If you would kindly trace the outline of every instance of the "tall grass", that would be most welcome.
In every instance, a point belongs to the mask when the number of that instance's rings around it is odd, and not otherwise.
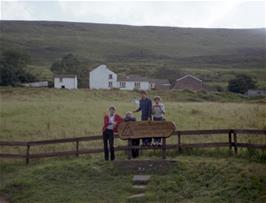
[[[94,91],[82,90],[70,91],[66,90],[44,89],[10,88],[1,88],[1,121],[0,140],[18,140],[25,141],[73,137],[95,135],[101,134],[103,118],[107,108],[111,105],[115,105],[119,114],[123,115],[128,111],[133,111],[137,107],[133,100],[138,97],[138,92],[108,91]],[[156,94],[161,94],[167,109],[166,118],[174,122],[178,130],[233,128],[251,128],[266,129],[266,107],[264,103],[245,102],[242,97],[242,102],[212,102],[208,101],[202,102],[191,102],[179,101],[182,95],[190,100],[194,97],[196,101],[202,93],[197,94],[189,92],[152,92],[152,96]],[[182,139],[183,142],[208,142],[220,140],[226,141],[226,136],[208,136],[188,137]],[[254,137],[245,139],[251,139],[251,142],[265,143],[265,137]],[[55,150],[55,144],[43,147],[38,147],[39,151],[46,151]],[[58,145],[56,149],[67,149],[75,147],[72,144]],[[167,141],[169,143],[176,143],[176,139],[174,136]],[[81,147],[88,147],[92,143],[82,143]],[[102,142],[95,142],[93,146],[101,146]],[[116,145],[124,144],[123,141],[117,140]],[[136,114],[138,120],[141,114]],[[2,150],[8,150],[3,147]],[[234,97],[231,101],[235,101]],[[37,151],[37,148],[32,149]]]

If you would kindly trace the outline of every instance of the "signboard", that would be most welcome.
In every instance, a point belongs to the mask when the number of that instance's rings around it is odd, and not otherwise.
[[[162,137],[166,137],[164,138],[171,136],[176,129],[176,127],[174,123],[169,121],[138,121],[134,122],[124,122],[120,124],[118,128],[118,132],[120,139],[128,139],[143,138]]]

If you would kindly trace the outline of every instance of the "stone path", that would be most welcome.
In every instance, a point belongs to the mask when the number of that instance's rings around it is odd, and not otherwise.
[[[9,203],[4,199],[6,198],[0,197],[0,203]]]
[[[145,201],[145,193],[147,186],[145,185],[147,185],[149,181],[151,176],[149,175],[134,175],[132,180],[133,182],[133,189],[136,194],[129,196],[128,199],[129,202],[136,202],[141,201],[139,202]]]

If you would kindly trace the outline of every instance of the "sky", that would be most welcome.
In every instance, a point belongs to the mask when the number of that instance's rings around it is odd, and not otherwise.
[[[68,0],[62,1],[56,0],[44,1],[38,0],[30,1],[0,0],[1,20],[39,20],[60,21],[83,22],[116,24],[139,25],[168,26],[179,27],[193,27],[216,28],[257,28],[266,27],[266,0],[255,1],[229,0],[220,1],[216,0],[202,1],[195,0],[191,1],[126,1],[80,1]]]

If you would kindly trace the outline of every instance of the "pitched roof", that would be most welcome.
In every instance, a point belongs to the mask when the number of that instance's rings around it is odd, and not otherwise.
[[[149,79],[146,78],[139,75],[126,75],[128,76],[119,75],[118,77],[118,81],[131,81],[135,82],[133,81],[140,82],[149,82]]]
[[[104,64],[102,64],[98,66],[89,72],[92,72],[98,69],[103,69],[103,68],[108,70],[114,73],[109,67],[108,69],[108,66]]]
[[[57,74],[53,76],[55,77],[53,78],[76,78],[77,76],[77,75],[63,74]]]
[[[192,74],[188,74],[176,80],[177,81],[179,81],[188,77],[190,77],[201,82],[203,81],[201,80],[200,79],[196,77],[191,75]]]
[[[149,79],[149,82],[154,83],[158,85],[169,85],[170,87],[170,83],[169,80],[165,79]]]

